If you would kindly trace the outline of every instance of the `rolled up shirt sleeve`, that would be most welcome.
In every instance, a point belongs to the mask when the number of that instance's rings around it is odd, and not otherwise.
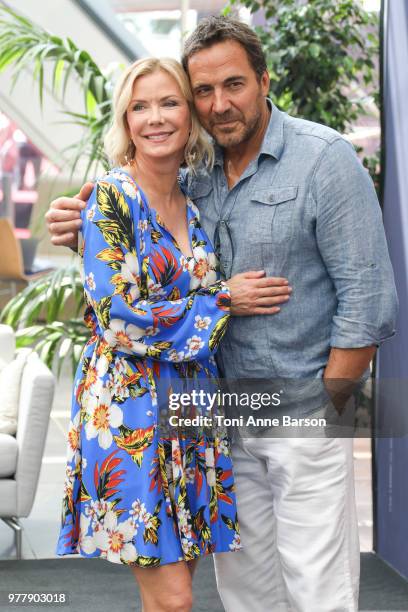
[[[395,326],[398,304],[393,272],[389,256],[380,207],[372,181],[350,144],[340,137],[326,146],[317,163],[312,186],[312,194],[316,207],[316,234],[319,251],[334,285],[338,302],[337,311],[333,318],[330,345],[339,348],[359,348],[379,344],[395,334]]]

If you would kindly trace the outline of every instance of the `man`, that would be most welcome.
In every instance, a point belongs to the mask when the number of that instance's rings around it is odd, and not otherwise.
[[[248,309],[248,296],[240,294],[239,287],[232,286],[233,315],[218,355],[225,378],[314,378],[358,380],[366,370],[378,344],[394,333],[396,295],[378,203],[371,181],[355,155],[353,148],[336,132],[323,126],[287,116],[268,101],[269,79],[260,42],[249,26],[221,16],[202,20],[185,45],[183,63],[189,75],[199,119],[217,143],[215,166],[210,176],[203,173],[190,184],[190,195],[200,210],[202,224],[219,251],[221,268],[225,279],[246,270],[264,270],[269,277],[285,276],[293,288],[293,295],[275,317],[255,316]],[[216,555],[217,584],[227,612],[268,611],[335,612],[358,610],[359,553],[353,477],[352,439],[278,438],[263,439],[238,438],[232,446],[243,551],[234,555]],[[53,203],[47,217],[55,244],[73,244],[75,222],[69,210],[79,206],[74,200],[59,200]],[[267,311],[265,300],[255,285],[251,293],[259,296],[259,313]]]

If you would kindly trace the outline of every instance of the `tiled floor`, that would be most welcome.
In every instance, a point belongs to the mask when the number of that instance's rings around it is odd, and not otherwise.
[[[21,521],[24,529],[23,538],[23,558],[48,558],[55,557],[55,549],[59,528],[62,494],[65,466],[65,433],[68,429],[71,389],[70,371],[65,371],[58,382],[51,417],[38,489],[33,509],[29,517]],[[371,484],[371,462],[370,439],[355,439],[355,472],[357,501],[359,521],[361,551],[372,551],[372,507]],[[15,557],[13,534],[10,528],[0,521],[0,559],[11,558]]]

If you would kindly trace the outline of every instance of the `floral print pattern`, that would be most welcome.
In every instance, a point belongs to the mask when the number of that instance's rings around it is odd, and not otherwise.
[[[78,553],[87,557],[100,557],[112,562],[150,567],[182,560],[190,560],[209,553],[239,550],[240,545],[229,443],[225,436],[199,432],[193,437],[179,435],[165,436],[159,426],[161,417],[158,395],[159,383],[170,384],[171,379],[202,379],[203,383],[217,376],[214,355],[225,330],[228,319],[230,300],[227,287],[219,280],[216,257],[199,221],[198,210],[191,201],[187,202],[187,220],[193,257],[185,257],[177,244],[130,175],[120,169],[114,169],[98,182],[83,214],[83,241],[81,249],[86,307],[84,319],[92,334],[83,351],[75,379],[68,437],[67,463],[62,510],[62,523],[57,549],[59,555]]]

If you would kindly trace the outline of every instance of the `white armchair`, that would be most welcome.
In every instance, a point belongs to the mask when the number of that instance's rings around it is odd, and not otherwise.
[[[41,360],[33,351],[26,359],[23,368],[18,398],[17,431],[15,436],[9,433],[0,433],[0,518],[13,528],[15,535],[17,558],[21,558],[22,538],[22,528],[18,520],[29,515],[33,505],[39,478],[55,385],[54,376]],[[14,359],[12,348],[14,341],[12,329],[0,325],[0,361],[7,364]],[[0,403],[3,393],[0,388]]]

